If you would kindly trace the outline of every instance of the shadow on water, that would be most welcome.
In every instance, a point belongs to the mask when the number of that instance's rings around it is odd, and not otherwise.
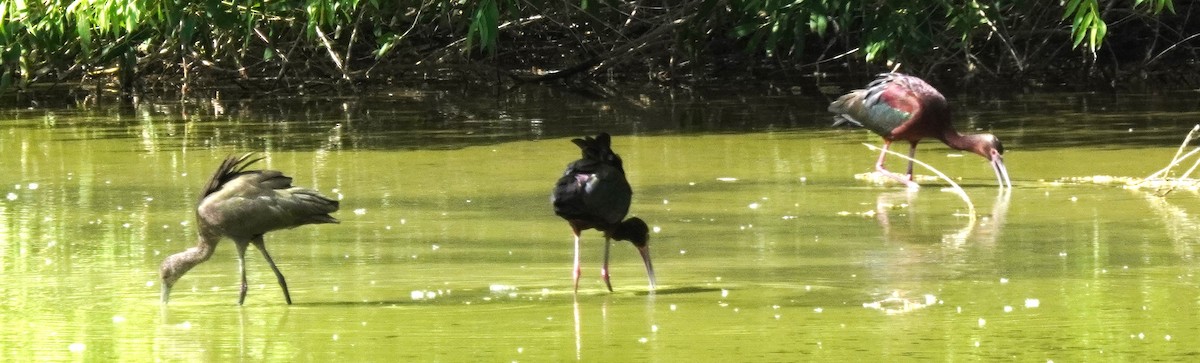
[[[719,292],[723,289],[718,288],[695,286],[679,286],[681,287],[662,288],[652,291],[638,291],[633,294],[638,296],[659,295],[657,296],[665,295],[674,295],[691,294],[715,292]]]
[[[388,90],[352,97],[295,97],[228,100],[211,99],[176,102],[146,102],[133,107],[77,104],[56,108],[41,106],[13,108],[0,113],[6,119],[28,120],[33,126],[84,130],[71,134],[108,138],[160,138],[163,150],[195,146],[233,145],[244,149],[306,150],[323,149],[391,150],[452,149],[524,140],[570,137],[606,131],[615,135],[739,133],[784,130],[819,130],[829,128],[833,118],[825,111],[831,95],[804,93],[759,85],[731,89],[729,84],[696,86],[688,88],[632,87],[599,98],[556,87],[523,87],[499,93],[458,84],[427,84],[416,88]],[[999,136],[1009,150],[1031,151],[1049,148],[1078,146],[1120,148],[1170,145],[1193,124],[1200,123],[1200,112],[1193,112],[1192,93],[1116,96],[1091,93],[1051,93],[1027,94],[1010,91],[978,95],[966,93],[948,94],[955,111],[955,126],[964,133],[991,132]],[[235,129],[255,137],[231,137],[229,130]],[[851,135],[868,135],[866,130],[846,130]],[[853,89],[858,85],[848,84],[841,89]]]

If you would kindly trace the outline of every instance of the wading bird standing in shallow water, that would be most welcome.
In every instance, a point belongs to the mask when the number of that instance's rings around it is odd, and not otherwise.
[[[913,163],[909,162],[906,176],[888,172],[884,167],[886,151],[892,142],[901,140],[910,142],[909,158],[914,157],[918,141],[925,138],[936,138],[954,149],[968,151],[978,154],[989,160],[993,168],[1000,186],[1012,188],[1003,160],[1004,149],[999,139],[990,134],[963,135],[957,132],[951,122],[951,114],[945,97],[922,79],[897,73],[885,73],[869,84],[866,89],[855,90],[839,98],[828,106],[829,111],[837,114],[835,126],[846,122],[865,127],[884,138],[884,146],[876,165],[876,170],[913,188],[918,185],[912,181]]]
[[[651,290],[655,289],[655,277],[648,248],[649,230],[645,222],[635,217],[623,221],[630,207],[632,191],[626,177],[620,157],[611,150],[611,137],[606,132],[593,137],[571,140],[582,149],[582,158],[569,164],[563,175],[557,182],[551,196],[551,200],[556,214],[569,222],[573,231],[575,248],[573,277],[575,290],[578,290],[580,274],[580,231],[593,228],[605,234],[604,262],[601,273],[608,290],[612,291],[608,268],[610,239],[629,241],[637,248],[645,264]]]
[[[260,251],[276,276],[287,303],[292,303],[284,277],[276,266],[264,245],[263,235],[270,231],[292,228],[308,224],[339,223],[329,213],[338,211],[339,203],[313,190],[290,185],[293,179],[276,170],[245,170],[248,166],[264,158],[252,158],[253,152],[237,157],[227,157],[206,185],[197,208],[197,227],[200,240],[196,246],[166,258],[161,265],[160,274],[162,281],[162,302],[167,304],[171,288],[187,271],[211,257],[219,240],[223,237],[232,238],[237,248],[239,270],[241,274],[241,283],[238,304],[243,304],[247,291],[244,254],[248,246],[252,244]]]

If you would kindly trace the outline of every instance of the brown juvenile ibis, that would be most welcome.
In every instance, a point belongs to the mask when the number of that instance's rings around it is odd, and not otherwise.
[[[648,247],[649,231],[647,224],[639,218],[624,219],[631,204],[632,190],[626,178],[621,158],[611,150],[611,136],[605,132],[593,137],[571,140],[582,149],[582,158],[568,164],[563,176],[558,180],[551,196],[551,200],[555,213],[569,222],[573,231],[575,248],[573,277],[575,290],[578,290],[580,274],[580,231],[593,228],[605,234],[604,263],[601,273],[608,290],[612,291],[608,266],[611,239],[631,242],[638,250],[644,262],[651,290],[655,289],[655,276]]]
[[[916,183],[912,181],[913,163],[909,162],[906,176],[902,176],[887,171],[884,167],[886,151],[892,142],[901,140],[910,142],[909,156],[914,157],[918,141],[927,138],[936,138],[954,149],[973,152],[989,160],[993,168],[1000,186],[1011,188],[1011,183],[1003,161],[1003,147],[999,139],[990,134],[959,134],[952,125],[950,109],[943,95],[927,83],[919,78],[898,73],[886,73],[880,75],[864,89],[855,90],[842,96],[828,106],[828,110],[836,114],[835,126],[846,122],[865,127],[884,138],[884,146],[876,165],[876,170],[911,187],[916,187]]]
[[[161,265],[160,274],[162,280],[161,301],[167,304],[171,288],[187,271],[210,258],[222,236],[233,240],[237,248],[241,284],[238,305],[243,304],[247,291],[244,254],[248,246],[252,244],[260,251],[276,276],[287,303],[292,303],[284,277],[276,266],[264,245],[263,235],[270,231],[292,228],[308,224],[338,223],[337,219],[328,214],[338,210],[339,203],[310,189],[291,186],[292,179],[277,170],[245,170],[248,166],[264,158],[250,158],[255,154],[249,153],[238,157],[228,156],[208,182],[204,189],[196,211],[199,240],[196,246],[166,258]]]

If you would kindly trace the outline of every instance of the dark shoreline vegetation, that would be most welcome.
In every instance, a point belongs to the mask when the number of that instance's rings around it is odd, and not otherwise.
[[[0,3],[0,93],[68,92],[98,95],[121,94],[123,98],[209,95],[218,91],[239,95],[346,94],[374,88],[452,79],[498,90],[527,83],[563,84],[604,98],[607,86],[624,83],[678,86],[709,82],[756,82],[817,92],[826,78],[869,79],[873,74],[895,68],[950,86],[1002,84],[1024,88],[1059,87],[1148,87],[1177,89],[1200,88],[1200,18],[1196,3],[1167,0],[963,1],[894,0],[890,1],[836,0],[794,1],[751,0],[619,1],[575,1],[491,0],[452,2],[434,1],[318,0],[280,2],[68,1],[44,0]]]

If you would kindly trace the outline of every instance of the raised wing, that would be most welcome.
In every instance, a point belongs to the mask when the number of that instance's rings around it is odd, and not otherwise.
[[[201,220],[229,236],[250,237],[274,230],[292,228],[305,224],[324,223],[337,223],[338,221],[328,214],[338,210],[339,203],[312,190],[291,185],[291,178],[279,171],[271,170],[243,171],[248,164],[229,163],[230,158],[218,169],[231,171],[212,179],[221,181],[216,190],[206,193],[196,210]],[[228,164],[235,167],[226,169]]]

